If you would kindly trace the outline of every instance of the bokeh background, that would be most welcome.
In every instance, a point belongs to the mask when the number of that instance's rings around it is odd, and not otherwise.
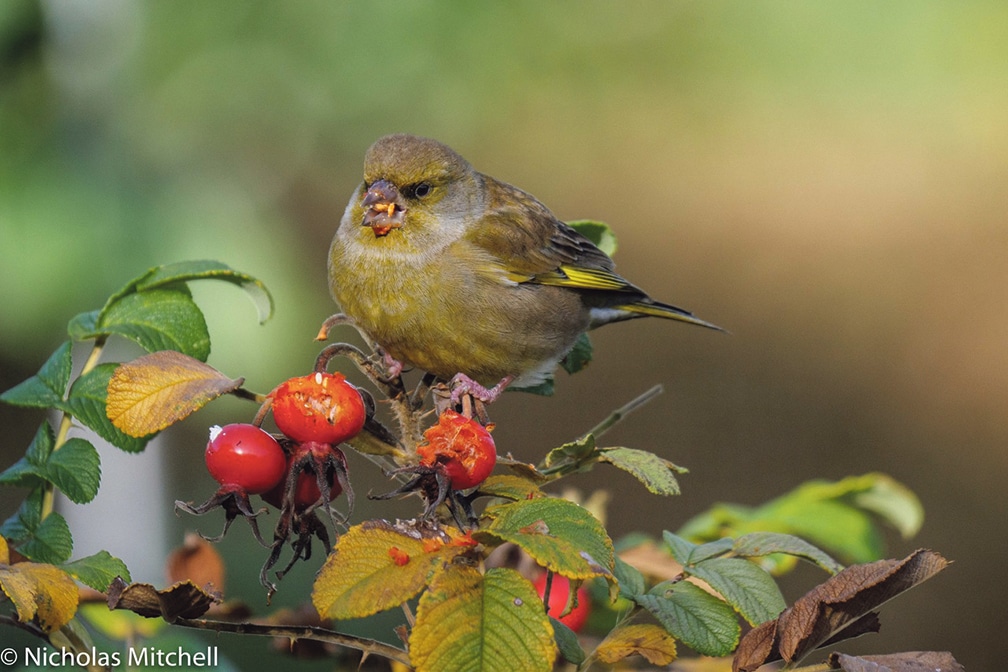
[[[316,2],[276,3],[5,0],[0,12],[0,388],[22,381],[65,337],[65,323],[150,266],[183,259],[216,258],[266,281],[278,302],[275,319],[258,327],[252,307],[234,288],[195,287],[215,339],[210,363],[261,391],[311,366],[316,326],[333,310],[326,288],[325,251],[372,141],[387,132],[408,131],[445,140],[479,168],[536,194],[561,217],[609,221],[619,235],[618,270],[657,296],[729,328],[729,336],[646,319],[596,332],[596,359],[585,373],[560,378],[554,398],[509,393],[493,409],[500,449],[531,459],[581,433],[619,405],[658,382],[667,393],[609,434],[606,442],[653,450],[691,469],[679,498],[657,501],[625,475],[608,471],[579,484],[613,490],[609,513],[614,537],[636,529],[658,534],[719,501],[759,504],[807,480],[882,470],[920,495],[928,518],[915,540],[891,539],[890,556],[929,546],[956,561],[948,571],[885,608],[882,633],[847,645],[848,652],[948,649],[971,670],[997,669],[1008,654],[999,616],[1005,604],[1008,323],[1008,7],[1001,2],[773,3],[729,2]],[[77,531],[78,550],[104,547],[129,561],[136,578],[162,583],[158,557],[195,526],[212,533],[219,520],[174,518],[173,499],[204,499],[213,489],[200,459],[207,423],[249,418],[249,406],[226,401],[202,413],[114,474],[108,455],[103,492],[134,487],[98,530]],[[255,577],[263,555],[238,525],[221,547],[231,567],[230,591],[262,608]],[[21,455],[40,419],[28,412],[2,407],[2,468]],[[313,569],[304,566],[286,579],[277,600],[295,603],[307,593]],[[263,642],[225,638],[236,661],[246,648],[261,668]],[[391,515],[359,498],[357,516]],[[366,482],[376,470],[358,458],[351,464]],[[2,493],[3,516],[13,511],[19,493]],[[140,527],[129,528],[131,510],[144,511]]]

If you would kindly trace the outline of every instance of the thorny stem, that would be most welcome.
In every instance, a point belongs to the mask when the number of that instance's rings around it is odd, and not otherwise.
[[[100,336],[95,339],[92,349],[79,374],[78,379],[91,371],[97,366],[107,340],[106,336]],[[73,417],[69,412],[64,411],[56,434],[53,451],[60,449],[66,442],[69,431],[73,425]],[[55,487],[53,483],[46,482],[41,508],[41,519],[46,519],[53,509],[55,494]]]
[[[291,640],[303,639],[338,645],[362,651],[365,655],[375,654],[400,663],[412,669],[408,653],[402,649],[374,640],[343,634],[326,628],[314,626],[286,626],[241,622],[230,622],[201,619],[184,619],[180,618],[175,621],[176,625],[197,629],[240,634],[287,638]]]

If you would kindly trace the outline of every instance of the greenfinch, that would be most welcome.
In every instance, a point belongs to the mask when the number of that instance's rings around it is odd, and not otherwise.
[[[586,331],[610,323],[649,315],[716,329],[720,328],[674,306],[658,302],[614,272],[614,262],[591,241],[560,220],[532,195],[475,170],[463,157],[439,141],[403,134],[381,137],[366,151],[363,180],[352,195],[330,247],[328,266],[330,291],[346,315],[382,349],[393,374],[409,365],[490,401],[506,386],[533,387],[550,379],[554,369]]]

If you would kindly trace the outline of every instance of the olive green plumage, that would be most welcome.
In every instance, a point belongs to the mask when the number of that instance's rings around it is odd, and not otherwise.
[[[478,172],[455,152],[438,141],[407,135],[389,135],[378,140],[366,152],[363,183],[353,193],[328,254],[330,290],[342,309],[393,358],[448,380],[461,373],[487,386],[512,376],[517,387],[542,383],[584,331],[614,321],[652,315],[718,329],[676,307],[657,302],[614,272],[614,262],[589,240],[559,220],[532,195]]]

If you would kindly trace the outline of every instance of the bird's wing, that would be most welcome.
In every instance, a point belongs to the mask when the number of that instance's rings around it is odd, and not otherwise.
[[[583,290],[627,292],[643,296],[643,292],[615,273],[613,261],[587,238],[555,217],[545,206],[532,196],[510,185],[485,177],[488,197],[486,213],[469,238],[470,242],[484,250],[501,264],[508,280],[517,283],[530,283],[565,287]]]

